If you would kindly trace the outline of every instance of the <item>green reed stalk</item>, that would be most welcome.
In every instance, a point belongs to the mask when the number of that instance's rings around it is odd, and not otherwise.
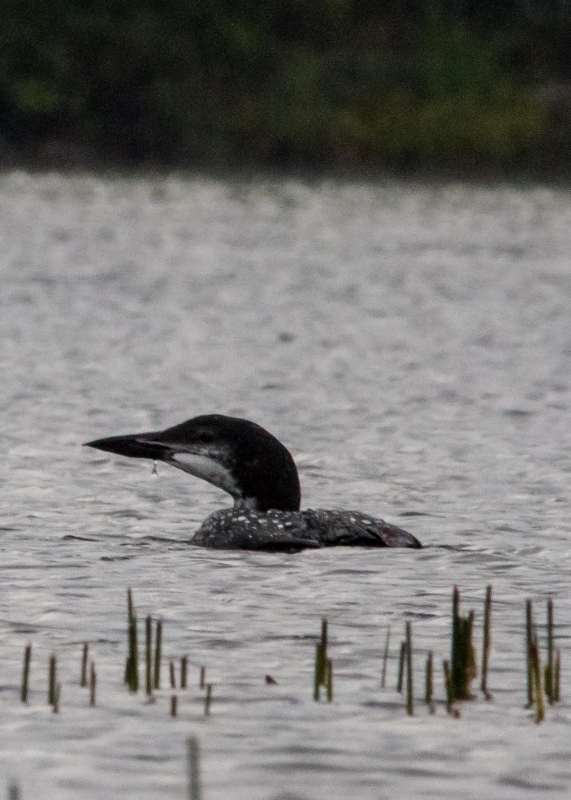
[[[320,641],[316,646],[314,680],[314,700],[319,700],[320,694],[320,686],[327,688],[328,636],[328,620],[324,617],[321,622],[321,636]]]
[[[29,691],[29,679],[31,659],[32,649],[32,644],[27,644],[25,648],[24,655],[21,690],[20,697],[22,702],[27,703]]]
[[[80,678],[80,687],[87,687],[87,673],[88,655],[88,651],[89,647],[88,643],[83,643],[82,656]]]
[[[323,682],[323,676],[325,668],[325,660],[322,643],[317,643],[315,646],[314,680],[314,688],[313,699],[318,702],[320,698],[320,687]]]
[[[188,800],[201,800],[202,797],[200,771],[200,747],[198,737],[189,737],[187,740],[187,755],[188,777]]]
[[[406,640],[401,642],[399,657],[397,684],[396,688],[397,692],[402,693],[403,682],[405,661],[406,653]]]
[[[387,628],[387,633],[385,642],[385,646],[383,656],[382,668],[381,677],[381,688],[385,688],[386,680],[386,675],[387,665],[389,653],[390,631],[390,624]]]
[[[434,712],[433,701],[433,652],[429,650],[427,657],[425,671],[425,702],[429,707],[431,712]]]
[[[58,682],[55,687],[54,694],[53,713],[59,713],[60,707],[61,687],[61,683]]]
[[[170,713],[172,717],[176,717],[177,716],[178,704],[178,700],[177,695],[173,694],[171,697],[170,706]]]
[[[412,630],[411,621],[406,621],[406,658],[407,666],[406,689],[407,700],[406,702],[407,714],[411,716],[414,714],[413,680],[412,644]]]
[[[132,591],[130,587],[127,590],[127,618],[128,626],[127,630],[128,648],[128,654],[126,659],[124,681],[132,692],[137,692],[139,687],[138,645],[137,628],[137,619],[134,608]]]
[[[137,620],[136,616],[132,616],[129,621],[128,638],[128,650],[129,654],[127,658],[126,669],[126,682],[131,692],[137,692],[139,688],[138,646],[137,625]]]
[[[180,689],[187,689],[187,669],[188,661],[187,656],[183,656],[181,659],[180,672],[181,670],[180,685]]]
[[[170,688],[174,689],[176,688],[176,684],[175,667],[174,661],[171,660],[169,663],[169,672]]]
[[[492,585],[487,585],[484,612],[483,644],[482,651],[482,671],[480,688],[486,700],[491,700],[492,696],[489,692],[487,686],[487,682],[489,662],[489,658],[491,646],[491,619],[492,597]]]
[[[90,706],[95,708],[96,704],[96,694],[97,678],[94,661],[92,661],[90,667],[90,681],[89,685],[90,693]]]
[[[206,685],[206,668],[202,665],[200,669],[199,684],[199,688],[204,689]]]
[[[48,688],[48,705],[54,706],[56,702],[56,681],[57,659],[55,654],[51,654],[49,658]]]
[[[152,618],[150,614],[146,616],[145,633],[145,664],[146,668],[145,673],[145,681],[146,693],[149,698],[152,696],[152,691],[153,687],[152,680]]]
[[[532,667],[532,676],[534,685],[536,702],[535,704],[536,708],[535,721],[538,724],[542,722],[544,718],[544,708],[542,684],[542,675],[539,652],[537,641],[535,638],[530,647],[530,659]]]
[[[332,660],[328,657],[326,667],[326,694],[328,703],[333,701],[333,671]]]
[[[532,646],[534,638],[534,630],[532,604],[531,598],[526,601],[526,665],[527,687],[527,707],[533,706],[534,702],[534,682],[532,661],[531,658]]]
[[[162,619],[158,619],[156,623],[155,648],[154,661],[154,689],[159,690],[160,688],[161,670],[162,648],[162,644],[163,624]]]
[[[554,629],[553,606],[553,599],[549,598],[547,604],[547,663],[544,672],[545,694],[550,705],[555,701],[555,684],[554,645]]]
[[[451,681],[451,674],[449,661],[445,660],[443,662],[444,679],[446,694],[446,699],[447,711],[452,712],[453,697]]]
[[[472,610],[467,617],[461,617],[459,613],[459,589],[455,586],[453,591],[451,659],[450,664],[452,696],[454,700],[463,700],[472,699],[470,684],[476,674],[475,653],[472,639],[474,618],[474,614]]]
[[[320,698],[320,686],[327,688],[327,669],[328,655],[327,651],[328,645],[328,620],[324,617],[321,622],[321,635],[320,642],[316,644],[315,657],[314,680],[314,692],[313,697],[317,702]]]
[[[210,716],[210,709],[212,698],[212,694],[213,684],[209,683],[206,686],[206,690],[205,703],[204,712],[205,716]]]
[[[327,654],[326,644],[320,642],[317,647],[316,654],[316,671],[318,678],[319,685],[324,686],[326,683],[326,676]]]
[[[128,587],[127,592],[127,602],[128,622],[135,618],[135,614],[132,589]]]
[[[554,682],[555,686],[555,695],[554,697],[555,701],[560,701],[560,684],[561,662],[561,655],[559,647],[556,651],[555,668],[555,678]]]
[[[459,609],[460,597],[458,588],[455,584],[453,588],[452,605],[452,620],[451,643],[451,658],[450,662],[452,674],[454,670],[454,665],[457,659],[457,655],[459,632],[458,628],[459,626]]]

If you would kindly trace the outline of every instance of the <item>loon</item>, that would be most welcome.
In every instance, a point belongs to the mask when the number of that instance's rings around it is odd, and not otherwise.
[[[162,461],[202,479],[225,491],[233,497],[235,507],[216,511],[205,520],[192,540],[192,544],[212,548],[295,552],[303,549],[337,546],[390,547],[421,548],[421,544],[413,535],[400,528],[360,512],[340,510],[300,510],[301,493],[297,469],[290,452],[280,441],[259,425],[244,419],[215,414],[198,416],[162,431],[110,437],[88,442],[86,446],[124,456]]]

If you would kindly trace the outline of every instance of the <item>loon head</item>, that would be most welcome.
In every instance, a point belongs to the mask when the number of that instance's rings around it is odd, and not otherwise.
[[[234,498],[235,504],[244,504],[250,508],[263,512],[273,509],[287,511],[297,511],[300,507],[300,488],[297,470],[291,454],[283,444],[262,427],[247,420],[220,415],[202,415],[162,431],[110,437],[86,443],[90,447],[121,455],[163,461],[204,480],[226,491]]]

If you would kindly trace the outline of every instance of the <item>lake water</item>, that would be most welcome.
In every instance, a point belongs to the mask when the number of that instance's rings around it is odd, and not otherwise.
[[[11,173],[0,177],[1,360],[0,657],[0,797],[10,779],[19,782],[22,800],[149,800],[186,797],[185,740],[196,734],[202,747],[203,800],[392,800],[396,797],[506,800],[568,797],[571,784],[571,563],[571,192],[534,187],[282,181],[221,181],[172,177],[125,179]],[[202,518],[228,501],[220,491],[164,465],[153,478],[150,462],[118,458],[80,447],[83,442],[104,436],[167,427],[199,413],[243,415],[267,427],[291,449],[299,465],[305,506],[361,509],[408,528],[426,545],[423,551],[336,549],[290,555],[206,551],[187,544]],[[444,699],[441,661],[449,656],[450,594],[454,583],[461,587],[463,611],[475,608],[478,651],[485,586],[493,584],[494,602],[489,686],[495,699],[464,704],[457,720],[439,703],[431,716],[422,703],[424,658],[434,650],[436,699]],[[562,649],[562,700],[538,727],[525,707],[524,637],[525,601],[529,596],[542,626],[547,596],[554,597],[557,643]],[[151,613],[164,619],[163,688],[153,704],[123,687],[127,586],[132,586],[139,616]],[[312,700],[313,655],[322,615],[329,619],[336,696],[332,704]],[[397,652],[407,619],[413,622],[416,714],[410,719],[396,690]],[[179,717],[170,719],[166,663],[188,653],[190,689],[179,691]],[[98,671],[98,705],[93,709],[78,682],[82,642],[87,640]],[[56,716],[46,704],[48,656],[57,655],[62,705]],[[30,702],[24,707],[18,698],[24,646],[33,643]],[[211,715],[205,719],[197,672],[203,664],[214,687]],[[379,688],[386,626],[392,630],[386,689]]]

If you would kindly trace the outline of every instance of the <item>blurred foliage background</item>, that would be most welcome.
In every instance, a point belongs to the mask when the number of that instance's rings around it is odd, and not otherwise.
[[[568,164],[571,135],[571,0],[408,0],[238,0],[2,0],[2,25],[0,29],[0,161],[89,166],[326,169],[504,168],[531,165],[552,170]]]

